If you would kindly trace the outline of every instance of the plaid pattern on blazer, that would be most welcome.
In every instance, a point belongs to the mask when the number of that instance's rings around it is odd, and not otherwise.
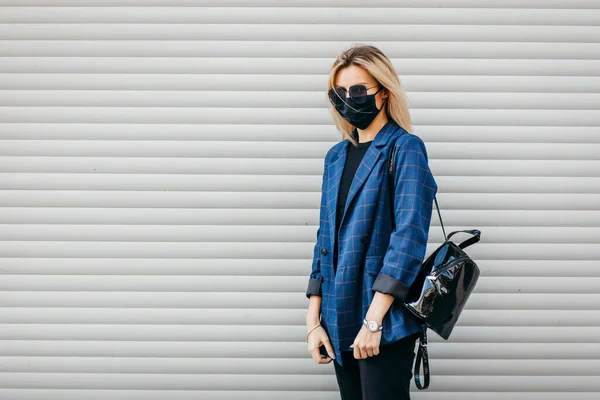
[[[406,131],[391,119],[378,133],[363,158],[352,180],[340,225],[335,226],[339,186],[350,142],[346,139],[334,145],[325,155],[319,223],[306,296],[321,295],[321,324],[327,332],[334,348],[337,362],[342,365],[341,351],[349,350],[361,326],[376,290],[396,297],[383,320],[383,328],[380,346],[421,331],[420,323],[402,304],[425,256],[434,197],[438,187],[429,168],[425,145],[419,137]],[[388,186],[388,156],[394,145],[395,177],[394,216],[397,227],[392,231]],[[338,258],[333,255],[335,239],[338,244]],[[337,258],[337,269],[335,274],[333,264]]]

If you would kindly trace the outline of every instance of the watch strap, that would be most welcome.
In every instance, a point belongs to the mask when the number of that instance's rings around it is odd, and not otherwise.
[[[370,321],[365,318],[364,320],[363,318],[363,324],[367,326],[368,329],[368,323],[370,322],[374,322],[376,323],[378,327],[377,331],[382,331],[383,329],[383,324],[380,324],[376,321]]]

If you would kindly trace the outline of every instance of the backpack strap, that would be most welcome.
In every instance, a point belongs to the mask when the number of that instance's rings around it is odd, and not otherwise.
[[[429,359],[427,345],[428,347],[427,334],[427,326],[422,323],[419,339],[419,345],[414,366],[414,372],[413,374],[416,386],[420,390],[429,388],[430,378]],[[392,223],[395,224],[394,217],[394,210],[395,184],[394,186],[395,176],[393,166],[395,165],[393,158],[395,146],[395,141],[390,151],[389,162],[389,173],[388,173],[390,184],[389,182],[390,201],[392,212]],[[449,240],[446,236],[445,230],[436,197],[434,196],[435,203],[444,236],[444,240]],[[420,372],[421,364],[423,364],[424,381],[424,385],[421,384]]]
[[[429,387],[430,379],[429,360],[427,346],[428,346],[427,339],[427,326],[422,324],[422,330],[419,339],[419,348],[416,357],[414,368],[414,378],[416,386],[420,390],[426,389]],[[421,384],[420,373],[420,366],[421,362],[423,365],[424,381],[424,385]]]
[[[459,248],[463,249],[479,241],[480,239],[481,232],[476,229],[472,229],[474,230],[463,230],[455,231],[449,234],[448,239],[456,233],[461,232],[469,233],[473,235],[473,237],[468,239],[464,241],[459,244]]]

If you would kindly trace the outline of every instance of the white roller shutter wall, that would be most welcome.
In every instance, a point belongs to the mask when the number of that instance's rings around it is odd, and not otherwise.
[[[326,108],[323,91],[331,62],[339,51],[354,42],[373,43],[389,55],[405,84],[417,133],[427,144],[447,231],[480,228],[483,241],[468,249],[482,268],[482,278],[449,342],[430,333],[432,385],[426,392],[413,391],[414,400],[600,399],[600,1],[505,0],[330,1],[0,0],[0,223],[0,399],[141,399],[148,400],[339,399],[333,366],[316,366],[305,350],[306,287],[316,230],[324,154],[339,138]],[[441,243],[441,228],[434,212],[428,254]]]

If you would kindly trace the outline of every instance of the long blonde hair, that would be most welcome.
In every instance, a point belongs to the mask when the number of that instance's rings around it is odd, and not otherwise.
[[[334,87],[335,77],[338,71],[342,68],[352,65],[356,65],[363,68],[372,75],[374,79],[388,91],[388,99],[385,103],[384,108],[388,118],[393,120],[405,130],[410,133],[412,132],[412,127],[407,98],[399,78],[390,60],[381,50],[376,47],[371,45],[355,44],[338,55],[332,66],[330,75],[327,85],[327,91]],[[355,145],[357,144],[351,133],[355,127],[341,117],[333,105],[327,99],[327,102],[337,128],[342,133],[342,140],[347,138]]]

